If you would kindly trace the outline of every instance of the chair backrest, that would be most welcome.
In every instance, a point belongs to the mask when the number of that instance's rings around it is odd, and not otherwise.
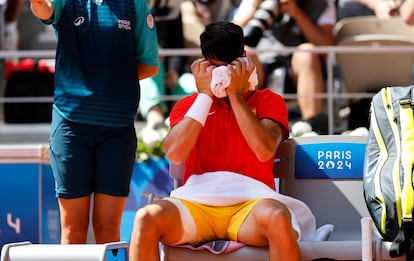
[[[342,72],[342,76],[346,91],[351,92],[377,92],[381,87],[392,86],[401,86],[411,84],[412,67],[414,63],[414,53],[405,51],[394,51],[387,53],[336,53],[336,61]],[[374,16],[365,16],[363,17],[353,17],[340,20],[335,27],[335,33],[338,46],[371,46],[374,48],[380,46],[414,46],[414,28],[405,24],[400,17],[394,17],[390,19],[379,19]]]
[[[299,199],[308,205],[316,217],[317,227],[326,224],[334,224],[334,230],[329,240],[361,240],[361,218],[369,215],[363,196],[362,180],[366,141],[367,137],[342,135],[323,135],[313,137],[294,138],[282,143],[278,151],[274,171],[275,177],[281,177],[279,189],[281,193]]]
[[[360,16],[356,17],[351,17],[342,19],[336,23],[334,30],[335,35],[338,42],[342,41],[346,37],[358,35],[365,35],[369,34],[374,35],[389,35],[402,36],[412,40],[414,39],[414,29],[406,24],[400,17],[396,16],[389,19],[379,19],[375,16]]]
[[[308,205],[316,217],[317,227],[326,224],[334,224],[334,229],[328,241],[299,241],[303,260],[329,259],[336,260],[373,260],[363,258],[362,251],[372,255],[372,242],[364,241],[365,251],[362,250],[362,239],[361,219],[369,216],[363,196],[362,180],[365,149],[367,138],[359,136],[331,135],[323,135],[314,137],[298,138],[293,138],[281,143],[277,152],[274,170],[275,178],[280,178],[279,189],[281,193],[300,199]],[[193,251],[186,249],[163,246],[164,260],[201,260],[269,260],[269,253],[266,248],[260,248],[248,246],[228,254],[216,256],[206,251]],[[171,175],[176,179],[182,178],[183,166],[172,164]]]

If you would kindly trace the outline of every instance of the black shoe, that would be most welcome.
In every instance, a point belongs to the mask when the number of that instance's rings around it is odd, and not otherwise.
[[[318,113],[318,114],[308,119],[307,122],[312,126],[312,130],[320,135],[324,135],[328,134],[329,130],[328,129],[328,116],[324,113]]]

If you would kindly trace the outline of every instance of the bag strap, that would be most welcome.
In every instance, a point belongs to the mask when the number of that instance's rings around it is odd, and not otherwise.
[[[401,215],[402,221],[401,228],[393,242],[390,249],[390,256],[395,257],[400,256],[406,253],[406,261],[413,260],[414,254],[414,243],[413,239],[414,233],[413,212],[414,206],[414,190],[412,185],[413,179],[414,151],[414,113],[413,109],[414,105],[414,96],[413,88],[410,87],[410,96],[399,100],[399,117],[401,132],[400,154],[402,167],[404,174],[401,191]]]
[[[414,257],[414,240],[413,235],[414,237],[414,226],[412,222],[410,223],[403,223],[402,229],[400,230],[395,239],[392,243],[389,252],[391,257],[394,258],[401,256],[405,253],[406,255],[406,261],[412,261]]]
[[[400,229],[396,237],[392,243],[391,244],[389,252],[390,256],[393,258],[401,256],[406,252],[407,248],[407,244],[405,234],[403,229]]]
[[[399,101],[400,107],[400,114],[401,136],[401,162],[404,172],[404,176],[401,199],[402,209],[402,216],[403,222],[412,222],[413,220],[414,197],[413,180],[414,150],[414,114],[412,104],[412,87],[410,93],[410,97],[406,99],[402,99]]]

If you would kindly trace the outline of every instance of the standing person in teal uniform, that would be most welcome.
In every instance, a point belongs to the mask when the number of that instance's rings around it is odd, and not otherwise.
[[[136,117],[140,94],[139,80],[156,75],[159,61],[156,30],[154,20],[145,0],[30,0],[33,14],[47,24],[52,24],[56,30],[57,40],[55,75],[55,90],[50,138],[50,158],[55,180],[61,219],[61,244],[87,243],[90,211],[92,213],[92,224],[96,243],[119,241],[122,215],[129,191],[137,144],[134,123]]]

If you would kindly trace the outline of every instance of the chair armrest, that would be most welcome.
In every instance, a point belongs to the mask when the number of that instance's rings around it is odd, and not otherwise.
[[[362,261],[369,261],[373,260],[373,247],[372,228],[373,222],[371,218],[369,217],[363,217],[361,220],[361,227],[362,247]]]

